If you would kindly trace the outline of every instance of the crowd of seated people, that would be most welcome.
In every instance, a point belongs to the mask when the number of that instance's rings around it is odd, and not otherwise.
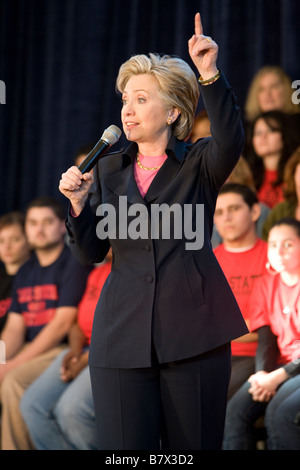
[[[243,115],[246,138],[243,155],[220,192],[216,204],[212,242],[215,254],[236,297],[249,329],[249,334],[232,342],[232,373],[228,396],[228,403],[223,448],[227,450],[257,449],[300,450],[300,387],[299,367],[300,359],[300,316],[300,237],[300,108],[292,100],[293,89],[291,80],[282,68],[277,66],[266,66],[258,70],[250,85]],[[207,117],[201,112],[199,116],[200,125],[195,126],[191,141],[207,137]],[[257,432],[259,427],[263,427],[263,432]],[[263,443],[258,442],[263,437]]]

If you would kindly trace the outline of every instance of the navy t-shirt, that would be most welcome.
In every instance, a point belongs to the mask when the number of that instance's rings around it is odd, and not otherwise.
[[[10,311],[21,314],[23,316],[26,326],[26,341],[32,341],[41,330],[54,316],[57,308],[65,306],[76,307],[80,301],[85,289],[87,277],[93,267],[82,266],[73,256],[66,245],[56,261],[50,265],[45,267],[40,265],[34,252],[30,259],[19,270],[14,279],[12,294],[12,300]]]
[[[7,319],[7,314],[10,308],[11,302],[11,296],[12,286],[14,278],[14,275],[7,274],[6,270],[4,265],[1,265],[0,268],[0,332],[2,331]]]

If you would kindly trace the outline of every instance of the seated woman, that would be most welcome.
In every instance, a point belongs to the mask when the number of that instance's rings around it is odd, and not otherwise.
[[[299,144],[299,132],[295,133],[291,125],[290,116],[278,111],[271,111],[260,115],[254,122],[251,131],[251,148],[247,156],[247,160],[250,166],[252,172],[259,201],[265,203],[268,207],[272,208],[284,199],[283,190],[283,176],[286,163]]]
[[[25,234],[24,223],[25,225],[24,215],[19,212],[9,212],[0,217],[0,334],[4,327],[11,303],[11,294],[13,281],[17,272],[22,264],[30,258],[30,248]]]
[[[292,85],[292,81],[284,69],[276,65],[266,65],[257,71],[250,84],[245,105],[245,117],[248,122],[252,122],[262,113],[275,110],[278,110],[288,114],[294,115],[300,112],[299,105],[295,104],[292,99],[293,90]]]
[[[258,418],[266,413],[265,425],[267,432],[267,449],[300,449],[300,429],[297,423],[297,412],[299,419],[300,402],[296,393],[299,388],[300,380],[300,367],[299,363],[300,347],[300,222],[292,218],[285,218],[275,223],[269,233],[268,246],[269,273],[263,276],[260,282],[256,283],[252,293],[251,307],[253,311],[251,330],[257,331],[259,336],[259,342],[256,359],[256,373],[249,377],[248,381],[240,388],[228,403],[223,447],[227,450],[248,450],[255,449],[255,439],[254,424]],[[284,435],[280,428],[276,427],[276,419],[283,418],[288,424]],[[289,413],[285,415],[281,414],[281,409],[286,410],[288,404]]]
[[[284,174],[284,201],[278,204],[270,211],[265,220],[262,232],[262,239],[267,240],[270,229],[276,221],[286,217],[291,217],[300,221],[300,145],[289,159],[285,167]]]

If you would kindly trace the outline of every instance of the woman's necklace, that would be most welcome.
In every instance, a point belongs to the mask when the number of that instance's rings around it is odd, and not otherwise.
[[[147,167],[142,165],[139,159],[139,156],[137,152],[137,163],[140,168],[144,170],[151,171],[155,171],[159,169],[162,165],[163,164],[162,162],[159,166],[155,167]]]

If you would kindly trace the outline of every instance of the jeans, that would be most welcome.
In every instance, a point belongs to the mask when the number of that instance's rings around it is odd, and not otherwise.
[[[256,450],[255,425],[255,421],[260,417],[265,415],[264,423],[267,433],[267,450],[300,450],[300,375],[297,376],[289,379],[281,385],[272,399],[267,403],[256,402],[252,400],[252,395],[248,392],[250,385],[247,381],[228,402],[225,424],[225,428],[223,446],[224,450]]]
[[[268,436],[267,443],[268,450],[300,450],[300,374],[283,383],[267,407],[265,418],[265,424]]]
[[[259,417],[264,415],[267,403],[256,402],[252,400],[252,395],[249,393],[250,383],[246,381],[243,386],[238,390],[228,402],[225,423],[223,446],[223,450],[255,450],[256,446],[255,429],[254,424]]]
[[[31,385],[24,394],[21,401],[21,412],[28,428],[33,442],[37,450],[91,450],[96,449],[96,437],[95,418],[89,372],[89,367],[84,368],[78,376],[71,382],[63,382],[60,378],[60,368],[64,355],[69,351],[63,351],[44,372]]]

